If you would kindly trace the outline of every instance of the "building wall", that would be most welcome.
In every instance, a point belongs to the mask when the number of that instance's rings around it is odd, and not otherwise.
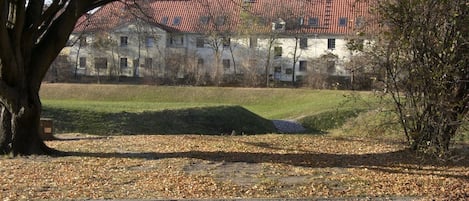
[[[152,25],[140,26],[134,23],[130,23],[121,26],[109,33],[96,32],[83,35],[86,39],[87,45],[79,47],[80,42],[76,42],[70,51],[70,60],[75,61],[78,68],[77,73],[81,75],[94,75],[133,76],[144,77],[148,76],[174,78],[184,78],[190,74],[214,76],[217,72],[224,76],[231,76],[235,74],[265,74],[265,68],[268,58],[269,39],[265,36],[245,37],[230,37],[230,47],[225,47],[220,43],[218,60],[216,57],[214,48],[206,42],[202,47],[198,46],[198,39],[202,38],[209,39],[200,34],[182,33],[169,33]],[[327,74],[342,76],[348,76],[349,72],[344,68],[343,63],[350,59],[351,53],[346,47],[347,41],[343,36],[321,35],[305,35],[298,38],[307,38],[307,45],[302,46],[303,43],[290,36],[278,36],[272,45],[269,69],[269,73],[273,79],[281,81],[292,81],[295,45],[297,41],[295,72],[295,81],[311,72],[321,72],[316,69],[318,58],[326,54],[333,54],[338,57],[334,62],[334,70],[328,69]],[[98,68],[95,58],[107,58],[107,68]],[[110,41],[107,46],[95,47],[99,37],[104,38]],[[330,39],[335,39],[335,48],[327,47]],[[281,56],[276,56],[276,48],[282,48]],[[80,64],[80,58],[86,58],[86,65]],[[78,35],[72,35],[71,40],[77,40]],[[127,43],[124,44],[122,37],[127,37]],[[122,64],[126,59],[128,64]],[[149,36],[154,41],[149,41]],[[253,40],[258,41],[252,44]]]
[[[165,54],[167,33],[155,27],[147,26],[140,26],[136,24],[125,24],[114,30],[103,32],[103,31],[81,34],[72,34],[69,41],[74,41],[74,45],[70,49],[69,57],[71,61],[75,63],[76,69],[72,69],[72,73],[76,71],[78,75],[90,75],[111,76],[126,76],[130,77],[135,76],[139,77],[153,75],[163,74],[165,67]],[[107,61],[105,66],[99,66],[97,60],[103,58]]]
[[[235,73],[258,73],[265,74],[265,68],[267,61],[269,43],[269,39],[264,37],[251,37],[257,40],[257,45],[251,46],[249,37],[237,37],[230,40],[231,49],[228,47],[219,47],[220,57],[219,62],[225,75],[231,75]],[[326,54],[333,54],[337,56],[335,63],[335,68],[331,75],[348,76],[349,72],[344,68],[343,63],[351,57],[351,52],[346,48],[347,40],[336,36],[324,35],[320,36],[317,35],[313,36],[303,36],[308,39],[306,47],[300,47],[300,41],[298,40],[296,55],[295,76],[305,76],[308,72],[312,72],[315,65],[314,60]],[[280,67],[282,72],[276,77],[282,81],[292,81],[293,60],[295,53],[295,39],[283,36],[276,39],[272,45],[270,63],[269,74],[275,75],[275,67]],[[188,33],[189,41],[187,47],[190,52],[195,52],[198,57],[203,60],[204,68],[205,72],[214,72],[216,69],[216,60],[214,48],[207,44],[202,47],[197,47],[196,40],[204,36],[194,34],[190,35]],[[328,39],[335,39],[335,48],[328,48]],[[275,47],[281,47],[282,51],[282,56],[275,56]],[[224,68],[223,60],[229,60],[230,68]],[[306,68],[300,69],[300,62],[306,62]]]

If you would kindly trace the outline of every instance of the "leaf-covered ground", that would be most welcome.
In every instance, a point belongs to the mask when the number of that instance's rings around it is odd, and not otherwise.
[[[435,199],[462,200],[469,199],[469,168],[468,147],[463,147],[457,151],[461,152],[446,162],[439,161],[433,162],[406,151],[401,143],[358,138],[305,135],[210,136],[186,135],[159,136],[123,136],[103,138],[84,138],[80,135],[69,135],[67,139],[46,142],[49,146],[68,152],[71,156],[61,157],[35,156],[11,158],[7,156],[0,158],[0,195],[4,200],[61,199],[152,199],[179,198],[294,198],[359,197],[402,197],[420,199]]]

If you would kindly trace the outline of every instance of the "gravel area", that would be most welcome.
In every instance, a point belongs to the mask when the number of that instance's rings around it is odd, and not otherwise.
[[[295,121],[291,120],[272,120],[278,132],[283,133],[301,133],[306,131],[306,130],[302,125]]]

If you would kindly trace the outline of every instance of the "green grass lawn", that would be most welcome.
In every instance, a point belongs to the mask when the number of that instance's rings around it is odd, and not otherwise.
[[[245,88],[188,87],[149,86],[145,85],[105,85],[55,84],[44,84],[41,89],[40,94],[44,105],[50,107],[56,107],[74,109],[83,109],[106,112],[120,112],[124,111],[128,112],[159,111],[167,109],[179,109],[195,107],[215,106],[224,105],[239,105],[265,118],[272,119],[291,119],[337,109],[338,108],[365,108],[369,106],[366,102],[370,102],[372,98],[368,93],[364,92],[360,93],[363,101],[354,101],[351,97],[352,92],[348,91],[315,90],[303,89],[269,89]]]
[[[172,111],[172,118],[180,119],[187,116],[186,113],[194,108],[210,108],[209,111],[218,112],[210,114],[213,121],[220,120],[225,116],[230,116],[236,120],[231,121],[235,126],[230,125],[226,128],[220,129],[224,132],[230,128],[236,129],[240,125],[249,123],[247,119],[252,120],[256,116],[258,120],[277,119],[299,119],[325,113],[330,116],[332,111],[335,115],[336,111],[360,111],[370,109],[375,101],[370,93],[360,92],[300,89],[268,88],[228,88],[206,87],[180,87],[136,85],[105,85],[83,84],[43,84],[40,93],[44,108],[43,116],[52,117],[59,123],[57,128],[66,132],[80,132],[114,133],[109,127],[119,130],[125,130],[123,125],[115,125],[126,121],[124,117],[133,114],[135,118],[128,121],[142,121],[150,119],[155,121],[154,125],[168,124],[163,121],[168,119],[163,117],[160,121],[156,121],[163,114],[168,115],[167,111]],[[244,108],[248,110],[240,113],[250,116],[248,118],[232,116],[233,111],[242,111],[238,108]],[[178,131],[169,129],[158,128],[158,132],[170,133],[190,131],[190,128]],[[140,129],[130,129],[122,133],[144,132]],[[221,106],[231,106],[226,110],[215,109]],[[265,132],[271,132],[271,126],[267,126]],[[255,133],[262,132],[257,128],[251,130]],[[204,129],[192,129],[199,132],[204,132]],[[148,128],[144,133],[152,132]],[[61,128],[61,124],[69,124]],[[186,125],[181,121],[179,125]],[[145,127],[142,122],[141,127]]]

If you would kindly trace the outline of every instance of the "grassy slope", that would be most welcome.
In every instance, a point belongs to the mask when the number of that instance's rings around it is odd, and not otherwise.
[[[298,89],[272,89],[238,88],[194,87],[177,87],[157,86],[135,85],[87,85],[65,84],[44,84],[41,90],[41,95],[44,105],[49,106],[55,106],[65,108],[75,108],[111,112],[118,112],[125,111],[130,112],[157,111],[167,109],[172,109],[224,105],[239,105],[265,118],[274,119],[284,119],[300,117],[336,109],[339,107],[343,108],[368,107],[363,102],[347,103],[345,102],[352,100],[346,96],[352,92],[337,91]]]
[[[343,110],[350,110],[350,108],[364,108],[368,106],[361,101],[355,102],[348,96],[351,92],[335,91],[324,91],[301,89],[264,89],[240,88],[190,87],[148,86],[144,85],[89,85],[67,84],[44,84],[41,90],[41,96],[45,110],[44,115],[52,117],[58,121],[60,131],[60,124],[68,124],[64,131],[74,131],[104,133],[150,133],[156,131],[166,133],[174,133],[183,132],[212,134],[218,132],[227,132],[231,129],[240,132],[262,133],[262,128],[242,128],[242,125],[254,125],[258,124],[265,125],[264,132],[272,132],[272,126],[265,123],[267,119],[289,119],[305,117],[329,111],[335,111],[339,108]],[[191,121],[180,121],[187,117],[188,113],[199,111],[195,116],[203,116],[202,110],[190,109],[196,107],[210,108],[211,114],[205,116],[213,116],[205,120],[214,123],[219,121],[232,122],[228,125],[217,125],[221,127],[216,131],[207,129],[210,125],[199,121],[198,124],[206,124],[205,129],[195,126],[188,125]],[[168,120],[178,120],[178,131],[169,126],[163,127],[157,127],[153,125],[169,125]],[[150,120],[156,123],[149,125],[142,123],[135,125],[134,121],[147,122]],[[226,105],[242,107],[217,107]],[[229,121],[223,117],[231,117],[232,121]],[[252,123],[256,119],[260,122]]]

